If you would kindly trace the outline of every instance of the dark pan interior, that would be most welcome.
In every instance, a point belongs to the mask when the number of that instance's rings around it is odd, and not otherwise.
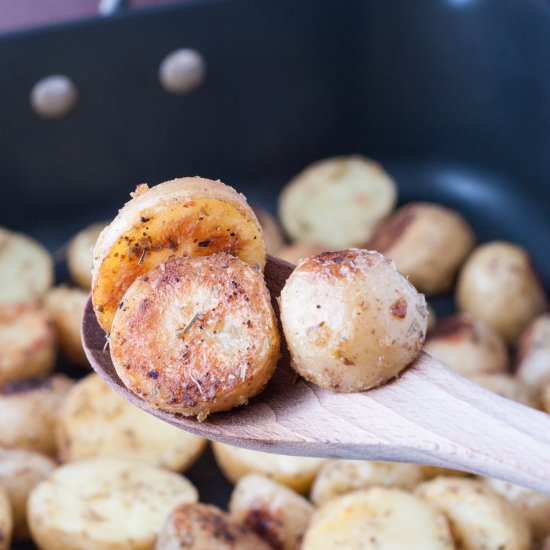
[[[533,255],[547,287],[550,283],[550,256],[547,252],[550,224],[550,3],[545,0],[354,0],[262,2],[243,0],[231,2],[195,2],[0,38],[0,180],[2,188],[0,224],[31,233],[55,251],[89,221],[111,218],[137,182],[155,183],[178,176],[198,174],[222,180],[238,188],[253,202],[275,210],[278,192],[287,179],[310,162],[326,156],[358,152],[380,160],[397,180],[401,201],[431,200],[458,208],[467,216],[481,240],[508,239],[524,245]],[[157,79],[158,63],[168,52],[179,47],[194,47],[205,56],[209,71],[203,87],[188,96],[171,96],[162,91]],[[30,111],[28,97],[34,81],[51,73],[65,73],[75,81],[81,95],[76,110],[64,120],[40,120]],[[210,458],[195,465],[189,477],[198,483],[203,500],[225,504],[229,488]],[[440,314],[452,310],[452,298],[444,296],[433,301]],[[60,262],[58,278],[66,276]]]

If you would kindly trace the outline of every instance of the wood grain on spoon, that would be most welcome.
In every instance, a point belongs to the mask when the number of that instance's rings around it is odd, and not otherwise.
[[[214,414],[201,424],[195,419],[154,409],[122,384],[112,364],[104,333],[98,324],[89,300],[84,313],[82,335],[85,352],[94,370],[118,393],[142,409],[180,428],[208,438],[256,450],[295,455],[337,458],[412,462],[465,470],[482,475],[498,478],[550,494],[550,416],[498,396],[460,377],[427,354],[423,354],[397,379],[377,389],[355,394],[329,392],[297,378],[289,363],[288,353],[284,353],[275,375],[264,392],[244,407],[225,413]],[[294,266],[270,256],[264,273],[276,310],[276,299]]]

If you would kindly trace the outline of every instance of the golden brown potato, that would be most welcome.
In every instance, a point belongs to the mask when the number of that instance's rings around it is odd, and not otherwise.
[[[53,324],[43,308],[32,304],[0,304],[0,386],[10,382],[48,374],[54,368],[55,354],[55,332]]]
[[[328,247],[321,245],[308,243],[296,242],[286,246],[278,250],[276,256],[290,263],[295,264],[301,260],[313,256],[315,256],[327,250]]]
[[[413,464],[376,461],[333,460],[324,464],[316,478],[311,491],[311,499],[316,506],[323,505],[330,500],[348,493],[377,486],[393,487],[407,490],[411,490],[423,480],[423,474],[420,466]]]
[[[250,474],[240,479],[232,494],[229,506],[230,515],[238,522],[247,526],[272,547],[282,550],[299,550],[303,537],[311,518],[314,508],[306,499],[288,488],[265,477],[254,474]]]
[[[474,235],[466,220],[455,211],[436,204],[424,203],[411,203],[401,208],[381,224],[368,244],[369,248],[376,250],[395,261],[397,267],[419,290],[428,294],[434,294],[448,291],[452,285],[456,272],[474,245]]]
[[[144,184],[138,187],[132,198],[120,211],[115,219],[100,235],[94,248],[92,297],[98,321],[105,331],[109,332],[117,309],[125,292],[135,279],[174,257],[189,256],[203,256],[223,252],[229,253],[254,266],[264,267],[266,259],[262,229],[255,215],[243,196],[221,182],[198,178],[182,178],[160,184],[150,189]]]
[[[279,216],[286,231],[295,240],[310,243],[325,243],[332,248],[342,248],[364,245],[381,219],[392,211],[396,201],[397,193],[395,183],[379,164],[361,156],[351,156],[326,159],[312,164],[291,180],[281,193],[279,204]]]
[[[197,491],[187,479],[177,474],[130,460],[111,459],[101,458],[65,465],[59,468],[47,479],[39,483],[31,493],[28,504],[28,521],[33,538],[41,550],[152,550],[157,536],[170,512],[180,504],[197,501]]]
[[[176,258],[134,281],[126,293],[113,323],[110,342],[111,356],[118,375],[127,387],[155,407],[168,411],[205,418],[210,413],[227,410],[245,403],[264,388],[274,371],[280,353],[277,323],[261,271],[228,254],[217,254],[208,257]]]
[[[74,386],[64,400],[58,413],[57,432],[58,451],[62,462],[72,462],[88,458],[99,457],[131,458],[175,471],[183,471],[190,467],[204,449],[206,440],[176,428],[144,412],[118,395],[96,374],[90,374]]]
[[[509,342],[515,342],[531,320],[547,309],[547,301],[531,259],[525,250],[518,246],[504,242],[492,242],[477,248],[465,264],[460,274],[457,290],[457,301],[460,309],[485,322],[498,332]]]
[[[506,346],[499,334],[484,322],[475,320],[471,316],[464,314],[458,314],[442,320],[431,332],[424,347],[425,351],[461,375],[467,377],[481,374],[506,372],[508,365],[508,354]]]
[[[470,377],[471,380],[488,390],[493,392],[503,397],[523,404],[533,408],[537,408],[539,404],[535,396],[521,381],[506,373],[494,373],[490,374],[483,374]]]
[[[13,538],[17,540],[25,539],[29,537],[26,515],[27,501],[30,493],[37,484],[51,474],[57,466],[55,462],[43,455],[28,451],[9,449],[0,449],[0,485],[6,489],[11,506],[13,521]]]
[[[247,527],[235,521],[226,513],[215,506],[204,504],[184,504],[179,506],[171,513],[158,538],[155,550],[274,550],[271,546],[267,544]]]
[[[10,550],[13,524],[12,513],[9,498],[6,490],[0,485],[0,550]]]
[[[261,207],[253,206],[253,209],[263,230],[266,252],[272,255],[277,255],[278,251],[285,245],[282,232],[276,220],[269,211]]]
[[[316,511],[304,539],[303,550],[389,550],[453,550],[454,546],[446,518],[431,505],[408,493],[397,489],[376,487],[363,491],[359,491],[333,499]]]
[[[528,327],[522,335],[518,344],[517,361],[517,376],[529,389],[538,394],[545,386],[550,385],[550,315],[546,314],[536,318]]]
[[[54,433],[55,425],[55,418],[59,407],[64,397],[72,386],[73,382],[63,375],[58,374],[48,378],[31,379],[9,383],[0,388],[0,447],[17,448],[39,452],[54,457],[56,450]]]
[[[45,301],[45,307],[55,324],[57,333],[57,338],[60,348],[71,361],[81,366],[90,367],[82,347],[80,331],[83,313],[88,297],[87,293],[80,289],[61,286],[50,290],[46,296]]]
[[[0,227],[0,304],[9,304],[25,302],[34,302],[40,299],[52,285],[54,276],[53,261],[47,250],[34,240],[22,234],[12,232]]]
[[[280,297],[281,319],[294,370],[305,378],[324,388],[345,392],[362,391],[379,385],[394,377],[416,358],[424,342],[427,326],[427,311],[425,299],[396,269],[394,263],[376,252],[355,249],[324,253],[300,262],[287,280]]]
[[[70,275],[73,281],[85,289],[89,292],[91,287],[92,275],[91,275],[93,256],[93,248],[100,234],[107,224],[107,222],[99,222],[88,226],[77,233],[70,242],[67,251],[67,262]]]
[[[236,483],[244,476],[252,473],[265,476],[302,494],[307,494],[324,460],[319,458],[289,456],[272,454],[235,447],[217,442],[213,442],[213,449],[217,464],[231,482]]]
[[[529,550],[531,539],[529,527],[526,519],[518,509],[503,497],[489,488],[480,480],[441,477],[424,483],[417,487],[415,494],[433,504],[447,516],[457,547],[466,550]]]

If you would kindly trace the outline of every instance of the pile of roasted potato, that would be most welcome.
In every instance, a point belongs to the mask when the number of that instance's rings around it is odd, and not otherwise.
[[[31,238],[0,228],[0,550],[30,539],[43,550],[204,549],[380,549],[548,550],[550,546],[550,496],[498,481],[429,466],[368,461],[327,460],[266,454],[215,443],[211,444],[218,467],[235,486],[226,511],[201,502],[197,489],[183,475],[205,450],[207,442],[148,415],[114,393],[88,366],[80,341],[80,322],[91,284],[92,248],[105,224],[99,223],[84,229],[68,244],[66,258],[73,286],[55,286],[51,254]],[[428,296],[456,289],[457,315],[436,321],[432,310],[425,349],[460,374],[508,398],[550,412],[550,320],[545,293],[528,253],[516,244],[499,242],[476,245],[473,229],[459,213],[437,204],[411,203],[396,210],[397,186],[380,166],[362,157],[344,157],[317,162],[293,179],[281,194],[279,215],[289,243],[274,217],[262,208],[254,208],[269,253],[293,262],[323,252],[355,247],[377,250],[390,258],[415,287]],[[292,315],[294,305],[307,287],[308,268],[301,267],[282,299],[285,322],[300,342],[300,317]],[[115,315],[130,314],[133,306],[128,296],[127,312],[118,312],[121,288],[114,284],[103,297],[102,326],[110,328]],[[249,264],[259,257],[254,238],[255,225],[239,223],[239,241],[250,245],[235,252]],[[265,300],[253,273],[227,257],[224,264],[236,277]],[[417,326],[427,323],[423,298],[398,278],[395,283],[414,305]],[[143,275],[159,258],[141,248],[135,263]],[[105,245],[105,256],[137,253],[115,240]],[[56,372],[58,352],[73,364],[72,378]],[[228,309],[236,325],[244,324],[243,305]],[[261,367],[270,374],[278,357],[266,354]],[[356,381],[330,379],[324,385],[353,388]],[[381,256],[366,252],[358,257],[375,267]],[[209,277],[199,256],[192,268]],[[174,289],[168,289],[163,306],[169,311]],[[188,408],[196,415],[201,413],[199,400]],[[383,264],[380,277],[394,277]],[[223,395],[237,404],[242,395]],[[132,380],[144,388],[148,377]],[[330,254],[322,257],[328,265],[335,259]],[[272,348],[262,343],[255,354]],[[174,220],[187,215],[174,209]],[[156,285],[154,277],[141,285]],[[186,271],[177,266],[178,277]]]

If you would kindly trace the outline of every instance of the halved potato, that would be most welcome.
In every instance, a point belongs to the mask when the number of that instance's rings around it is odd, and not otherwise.
[[[308,492],[324,460],[319,458],[288,456],[256,451],[235,447],[217,442],[213,442],[213,450],[218,465],[231,482],[236,483],[247,474],[253,473],[265,476],[298,492],[304,494]]]
[[[304,539],[303,550],[332,550],[336,549],[359,550],[453,550],[454,546],[447,521],[444,515],[431,505],[408,493],[397,489],[376,487],[363,491],[359,491],[333,499],[316,511]]]
[[[83,313],[88,297],[87,293],[80,289],[61,286],[53,289],[48,292],[45,299],[45,307],[55,324],[57,332],[57,339],[60,347],[67,357],[73,362],[81,366],[88,367],[89,364],[83,350],[82,345],[80,332]]]
[[[13,519],[13,538],[19,540],[28,538],[29,534],[26,515],[27,501],[30,493],[37,484],[51,474],[57,466],[54,461],[41,454],[28,451],[12,449],[0,449],[0,486],[5,488],[9,497]]]
[[[65,465],[59,468],[48,478],[37,485],[30,495],[28,506],[28,521],[33,538],[42,550],[152,550],[157,536],[171,511],[179,504],[197,501],[197,491],[189,481],[180,475],[134,461],[102,458]]]
[[[178,429],[144,412],[118,395],[96,374],[90,374],[74,386],[64,400],[58,414],[57,431],[58,452],[62,462],[71,462],[94,457],[106,457],[131,458],[176,471],[184,471],[196,460],[206,445],[204,439]]]
[[[42,298],[48,289],[52,286],[54,278],[54,270],[53,261],[47,250],[34,240],[25,235],[12,232],[0,226],[0,304],[9,303],[34,302]]]
[[[73,281],[88,291],[91,289],[92,274],[93,248],[100,234],[108,223],[106,222],[99,222],[88,226],[81,230],[73,237],[68,246],[67,257],[68,270]]]
[[[539,404],[534,394],[518,379],[506,373],[494,373],[490,374],[483,374],[470,377],[471,380],[488,390],[493,392],[503,397],[523,404],[533,408],[537,408]]]
[[[20,303],[22,304],[0,304],[0,386],[9,382],[46,375],[53,369],[55,358],[55,331],[53,323],[43,308],[36,305]]]
[[[171,180],[149,189],[145,183],[138,187],[132,198],[100,235],[94,248],[92,294],[94,307],[99,323],[106,332],[110,330],[115,313],[124,294],[134,280],[173,257],[190,256],[204,256],[216,253],[225,252],[238,257],[251,265],[263,268],[266,260],[263,233],[257,218],[243,196],[230,187],[220,182],[196,177]]]
[[[0,550],[9,550],[11,546],[11,542],[13,523],[11,507],[7,491],[0,485]]]

